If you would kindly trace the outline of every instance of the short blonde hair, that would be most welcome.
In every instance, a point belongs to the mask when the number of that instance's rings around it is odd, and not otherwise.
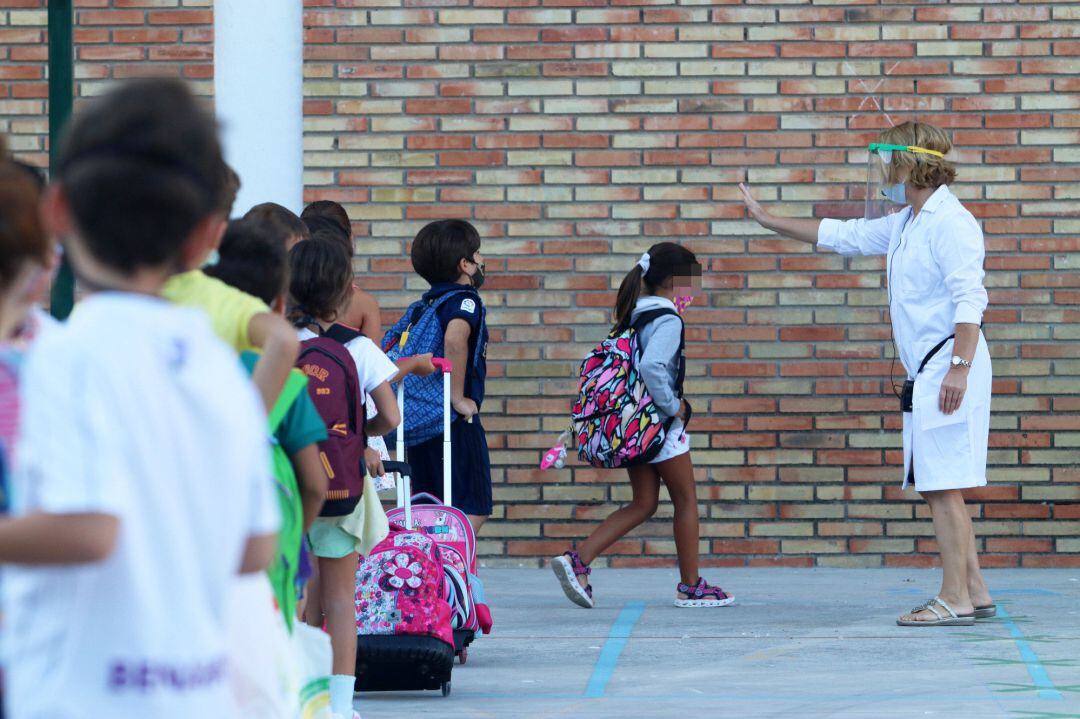
[[[894,178],[903,177],[907,173],[906,182],[916,188],[935,188],[954,182],[956,175],[956,168],[952,162],[942,157],[925,153],[917,153],[902,151],[893,151],[890,172],[890,181],[899,181]],[[880,143],[919,147],[947,154],[953,147],[948,135],[941,129],[931,124],[914,121],[909,121],[883,131],[879,137]]]

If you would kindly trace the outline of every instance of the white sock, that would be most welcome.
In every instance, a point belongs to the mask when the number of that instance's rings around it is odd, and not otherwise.
[[[350,675],[331,675],[329,682],[331,713],[340,715],[346,719],[352,719],[353,713],[353,704],[355,677]]]

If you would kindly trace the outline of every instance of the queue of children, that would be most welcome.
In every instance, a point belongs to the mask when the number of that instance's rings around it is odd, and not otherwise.
[[[423,388],[438,356],[452,361],[451,479],[454,502],[478,531],[492,511],[490,458],[482,419],[489,334],[480,290],[487,273],[478,232],[463,219],[432,222],[411,243],[412,267],[431,287],[383,338],[379,302],[354,281],[352,223],[338,202],[315,201],[298,216],[273,202],[257,205],[240,220],[228,221],[240,180],[225,164],[214,121],[180,81],[140,80],[120,85],[87,104],[65,133],[55,173],[47,187],[0,151],[0,451],[4,517],[0,517],[6,715],[10,717],[157,717],[234,716],[235,697],[227,606],[238,576],[267,577],[285,630],[304,624],[324,629],[330,638],[329,701],[333,717],[353,718],[356,653],[355,581],[358,558],[387,533],[386,520],[375,492],[385,487],[386,435],[403,430],[416,490],[441,496],[444,474],[441,438],[403,423],[391,384]],[[681,310],[699,287],[700,266],[692,252],[665,242],[647,252],[618,290],[615,333],[635,329],[644,350],[641,372],[668,431],[656,455],[629,469],[634,501],[608,518],[589,538],[551,563],[570,600],[592,607],[589,562],[655,511],[661,481],[672,495],[681,579],[675,601],[680,606],[724,606],[732,599],[698,575],[698,515],[687,427],[692,412],[682,393],[684,367]],[[38,309],[57,261],[58,243],[86,294],[67,323],[48,328]],[[418,415],[435,402],[423,391],[415,397]]]

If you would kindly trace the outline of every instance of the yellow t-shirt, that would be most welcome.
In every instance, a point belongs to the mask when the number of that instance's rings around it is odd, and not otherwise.
[[[204,309],[210,320],[213,331],[224,341],[239,352],[259,349],[252,345],[248,331],[251,320],[257,314],[269,312],[269,307],[260,300],[198,270],[194,270],[173,276],[166,283],[161,294],[164,298],[177,304]]]

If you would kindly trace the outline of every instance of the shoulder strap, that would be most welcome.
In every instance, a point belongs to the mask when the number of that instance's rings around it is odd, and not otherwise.
[[[363,335],[359,330],[339,323],[335,323],[321,333],[321,336],[331,339],[343,345]]]
[[[653,310],[649,310],[642,313],[630,324],[630,328],[637,332],[642,331],[646,326],[660,317],[669,315],[677,317],[682,322],[681,316],[673,309],[669,308],[658,308]]]
[[[672,315],[678,317],[681,325],[680,334],[680,341],[678,350],[679,364],[676,380],[676,387],[679,397],[683,398],[683,388],[685,380],[686,367],[685,354],[685,323],[677,311],[665,307],[644,312],[629,326],[636,332],[640,332],[650,323],[661,317]]]
[[[463,295],[469,295],[474,297],[479,300],[479,293],[473,288],[462,285],[460,289],[456,289],[450,290],[428,302],[428,307],[436,307],[440,306],[453,298]]]
[[[269,429],[271,433],[276,432],[288,411],[302,392],[306,390],[308,379],[300,370],[294,368],[289,374],[285,384],[274,406],[268,414]]]
[[[434,298],[419,301],[413,306],[409,321],[400,338],[400,344],[403,349],[412,328],[416,326],[425,313],[436,309],[454,297],[464,294],[469,294],[479,298],[478,294],[474,288],[462,286],[460,290],[452,289]]]

